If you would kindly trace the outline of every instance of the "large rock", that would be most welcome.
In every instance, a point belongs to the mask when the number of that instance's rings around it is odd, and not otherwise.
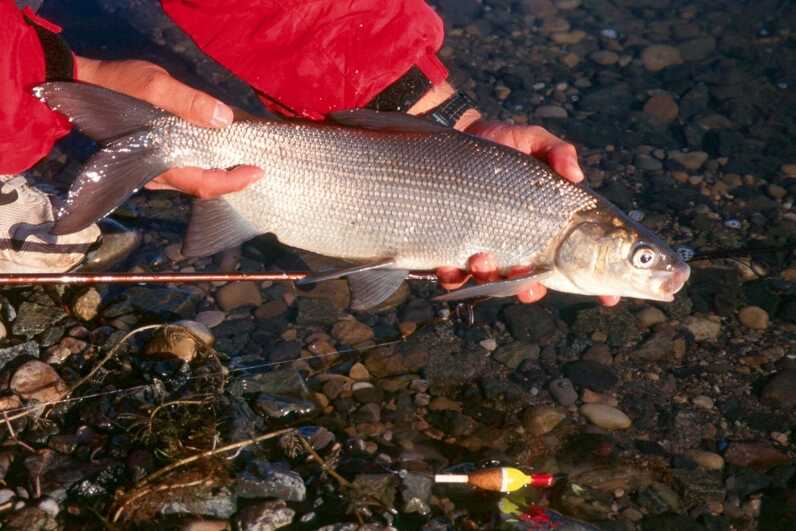
[[[46,402],[58,400],[66,389],[66,385],[56,371],[46,363],[36,360],[31,360],[20,366],[11,378],[10,387],[14,393],[25,399]]]
[[[67,315],[63,308],[55,306],[48,306],[36,303],[26,301],[21,304],[17,313],[17,316],[11,328],[11,331],[13,335],[31,338],[41,333],[46,331],[65,318]]]
[[[0,371],[8,363],[20,356],[39,357],[39,344],[35,341],[28,341],[11,347],[0,349]]]

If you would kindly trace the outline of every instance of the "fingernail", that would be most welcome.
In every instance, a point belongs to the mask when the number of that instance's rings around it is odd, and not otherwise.
[[[579,182],[583,180],[585,176],[581,169],[576,161],[573,161],[570,165],[570,173],[575,180],[575,182]]]
[[[234,117],[231,108],[220,102],[216,102],[213,109],[213,114],[211,120],[212,125],[218,127],[223,127],[232,123]]]

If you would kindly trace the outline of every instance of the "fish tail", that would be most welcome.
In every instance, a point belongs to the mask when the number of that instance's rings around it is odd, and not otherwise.
[[[169,114],[141,100],[90,84],[69,82],[48,82],[34,88],[34,94],[53,109],[66,115],[76,128],[103,146],[85,165],[73,184],[66,199],[56,215],[56,222],[50,233],[57,235],[67,234],[79,231],[107,215],[147,182],[168,169],[167,160],[153,127],[154,121]]]

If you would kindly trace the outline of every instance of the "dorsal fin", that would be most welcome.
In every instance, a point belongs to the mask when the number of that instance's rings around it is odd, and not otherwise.
[[[351,110],[332,112],[327,115],[328,119],[341,125],[372,130],[409,133],[423,133],[432,134],[453,131],[451,129],[424,119],[398,112],[382,112],[369,109],[355,109]]]

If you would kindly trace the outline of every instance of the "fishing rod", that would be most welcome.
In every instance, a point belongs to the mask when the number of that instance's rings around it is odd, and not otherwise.
[[[62,285],[105,284],[155,284],[178,283],[192,283],[226,281],[262,281],[283,282],[300,280],[314,273],[307,271],[298,272],[250,272],[216,273],[171,272],[163,273],[48,273],[0,274],[0,285],[58,284]],[[424,272],[411,272],[405,277],[410,280],[436,281],[436,274]]]
[[[190,272],[138,273],[16,273],[0,274],[0,286],[7,285],[57,284],[64,285],[112,284],[152,284],[248,281],[261,281],[283,282],[300,280],[314,273],[307,271],[282,272],[265,272],[200,273]],[[785,246],[749,247],[738,249],[722,249],[697,253],[687,261],[692,262],[714,259],[789,251],[796,249],[796,245]],[[424,272],[410,272],[405,278],[409,280],[438,281],[437,277],[434,273]]]

